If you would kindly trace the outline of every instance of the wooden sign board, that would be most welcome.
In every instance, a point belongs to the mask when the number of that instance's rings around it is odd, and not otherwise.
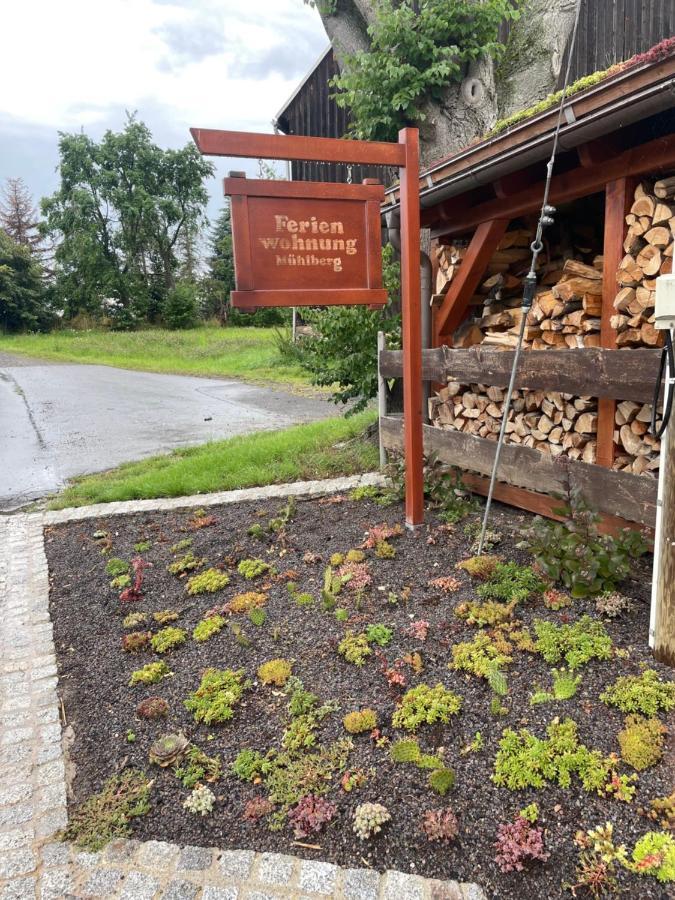
[[[251,180],[241,177],[228,177],[224,183],[224,193],[231,197],[232,224],[236,287],[231,296],[233,306],[243,308],[278,306],[366,305],[379,306],[386,304],[387,294],[382,285],[380,206],[384,198],[384,187],[378,184],[347,185],[330,183]]]

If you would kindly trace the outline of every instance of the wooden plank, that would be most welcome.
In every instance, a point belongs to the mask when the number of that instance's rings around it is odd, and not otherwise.
[[[672,169],[675,165],[675,135],[667,135],[630,149],[603,163],[585,168],[580,167],[553,177],[551,185],[550,202],[557,206],[602,190],[609,181],[625,177],[642,175],[646,172],[660,172]],[[499,217],[515,218],[536,212],[541,204],[543,181],[509,198],[488,201],[472,207],[468,206],[463,214],[454,216],[451,220],[443,222],[434,206],[426,208],[422,216],[422,226],[433,228],[432,237],[440,235],[461,235],[483,223]]]
[[[268,197],[310,199],[332,199],[342,201],[353,200],[382,202],[384,198],[384,185],[374,184],[371,180],[362,184],[336,184],[324,182],[310,182],[252,179],[238,177],[228,177],[223,180],[223,191],[226,196],[244,195],[254,197]]]
[[[215,156],[314,161],[356,164],[368,164],[390,166],[404,166],[406,158],[405,146],[399,143],[373,142],[328,138],[266,134],[211,129],[191,128],[190,132],[200,152],[205,155]]]
[[[419,131],[413,128],[403,128],[399,133],[399,142],[405,154],[405,165],[400,171],[401,187],[401,225],[400,232],[401,254],[402,344],[403,368],[403,402],[406,427],[404,439],[405,457],[405,510],[406,524],[410,527],[422,524],[424,519],[423,448],[423,423],[424,419],[422,382],[419,376],[422,366],[420,243],[419,166]]]
[[[231,298],[234,307],[252,309],[263,307],[323,306],[344,305],[357,305],[382,306],[386,304],[388,297],[386,289],[351,288],[347,289],[275,290],[271,289],[231,291]]]
[[[436,314],[435,323],[436,344],[441,343],[444,336],[451,335],[460,323],[466,311],[468,303],[483,277],[485,269],[504,234],[509,223],[508,219],[498,218],[478,225],[460,265],[440,307]]]
[[[633,400],[642,403],[651,402],[657,376],[661,351],[657,349],[642,349],[610,351],[599,348],[587,348],[571,350],[524,351],[516,380],[516,387],[565,392],[583,396],[594,396]],[[464,383],[479,383],[503,387],[508,385],[514,352],[479,346],[466,349],[439,348],[422,351],[422,379],[442,383],[452,379]],[[380,362],[383,375],[388,378],[400,377],[402,370],[400,351],[389,351],[382,353]]]
[[[533,449],[507,444],[503,448],[498,478],[501,482],[541,494],[550,494],[567,497],[571,488],[579,488],[591,507],[601,513],[619,517],[653,528],[655,517],[657,484],[655,479],[612,470],[560,457],[554,459]],[[426,454],[433,453],[442,462],[486,477],[491,473],[496,447],[496,442],[455,431],[447,431],[424,425],[424,444]],[[379,419],[383,442],[386,448],[400,450],[402,445],[402,419],[390,416]]]

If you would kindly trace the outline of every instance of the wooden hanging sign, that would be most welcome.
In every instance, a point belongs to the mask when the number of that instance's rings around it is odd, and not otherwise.
[[[248,179],[238,176],[224,179],[224,193],[231,197],[232,225],[236,288],[231,295],[232,305],[240,308],[366,304],[372,306],[383,306],[388,298],[382,280],[380,206],[384,199],[384,186],[371,182],[357,185]]]

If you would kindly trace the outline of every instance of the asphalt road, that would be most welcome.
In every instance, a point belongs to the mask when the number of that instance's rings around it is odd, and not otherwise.
[[[119,464],[178,448],[257,431],[281,428],[336,414],[335,406],[324,400],[303,397],[233,381],[130,371],[106,366],[51,363],[0,353],[0,511],[8,511],[60,489],[73,476],[106,470]]]

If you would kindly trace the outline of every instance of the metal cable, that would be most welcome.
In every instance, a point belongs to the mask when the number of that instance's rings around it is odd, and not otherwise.
[[[577,0],[574,24],[570,42],[564,82],[553,140],[551,156],[547,164],[547,173],[541,210],[535,238],[531,245],[532,255],[530,270],[526,276],[521,309],[522,313],[518,337],[502,419],[491,476],[477,554],[482,555],[505,435],[522,347],[526,322],[535,296],[537,283],[536,272],[537,259],[543,248],[542,239],[544,228],[552,224],[555,209],[548,204],[554,165],[557,153],[565,101],[567,97],[573,54],[576,43],[582,0]]]

